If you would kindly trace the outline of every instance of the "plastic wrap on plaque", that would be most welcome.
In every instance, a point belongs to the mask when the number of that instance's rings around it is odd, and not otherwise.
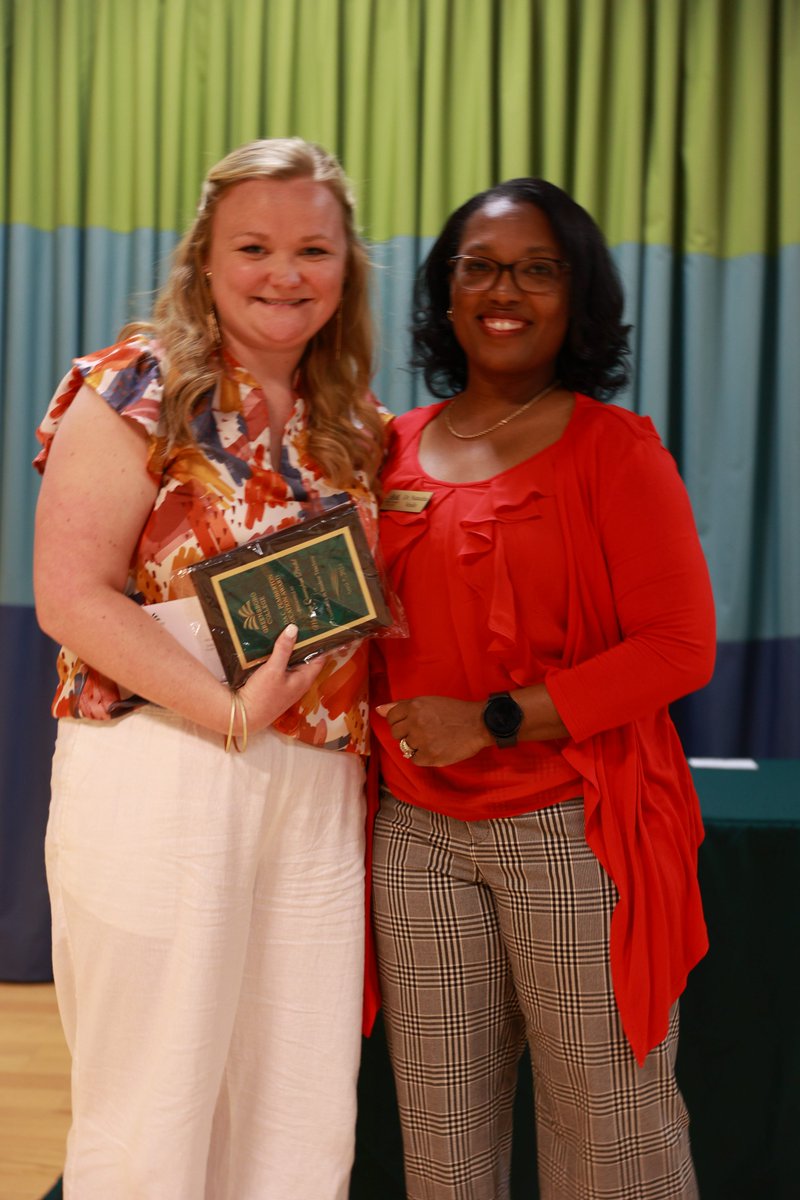
[[[368,545],[356,506],[348,501],[187,568],[201,604],[229,684],[238,688],[249,671],[268,659],[279,633],[291,622],[300,630],[289,664],[295,664],[359,638],[370,636],[392,627],[394,618],[385,597],[380,574]]]

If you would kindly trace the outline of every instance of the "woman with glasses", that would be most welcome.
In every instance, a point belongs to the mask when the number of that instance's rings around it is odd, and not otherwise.
[[[707,944],[696,874],[696,854],[702,831],[696,792],[666,705],[709,681],[714,658],[714,614],[708,576],[685,489],[650,420],[605,403],[626,383],[627,335],[620,284],[599,228],[562,190],[539,179],[516,179],[473,197],[449,218],[418,276],[414,321],[415,361],[438,402],[397,419],[383,477],[382,546],[392,580],[405,605],[412,640],[375,645],[374,695],[382,787],[374,834],[374,921],[386,1024],[402,1119],[408,1196],[413,1200],[499,1200],[508,1196],[512,1108],[519,1056],[527,1041],[533,1065],[542,1200],[686,1200],[697,1195],[685,1109],[674,1078],[679,993]]]

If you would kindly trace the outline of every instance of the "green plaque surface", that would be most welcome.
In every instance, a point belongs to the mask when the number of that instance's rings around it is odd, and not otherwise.
[[[290,662],[295,663],[391,625],[392,618],[383,594],[379,577],[354,504],[342,504],[275,533],[267,535],[191,567],[189,571],[230,684],[238,687],[251,669],[266,661],[282,628],[294,622],[300,631]]]

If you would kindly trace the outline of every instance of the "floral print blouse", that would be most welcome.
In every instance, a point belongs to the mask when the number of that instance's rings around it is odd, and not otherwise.
[[[195,443],[167,452],[158,425],[163,392],[159,345],[146,335],[136,335],[107,348],[77,359],[55,392],[37,434],[43,446],[33,464],[43,473],[52,443],[64,415],[83,384],[90,386],[123,418],[138,423],[148,434],[148,468],[161,485],[132,557],[126,592],[136,603],[149,604],[177,598],[187,590],[176,573],[190,565],[297,521],[309,512],[347,497],[327,483],[307,451],[306,403],[298,396],[284,432],[279,471],[271,469],[268,405],[254,378],[227,355],[218,387],[201,403],[191,423]],[[335,651],[308,693],[273,723],[279,732],[320,747],[365,754],[368,727],[366,642],[358,641]],[[126,699],[116,684],[62,646],[58,656],[58,685],[52,708],[55,717],[112,719],[143,703],[139,698]],[[365,484],[348,493],[357,504],[370,546],[375,549],[377,534],[376,500]]]

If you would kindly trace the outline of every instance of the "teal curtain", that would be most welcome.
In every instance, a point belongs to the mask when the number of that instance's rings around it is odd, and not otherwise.
[[[0,784],[3,839],[11,845],[22,815],[46,810],[46,767],[52,735],[46,707],[54,682],[51,650],[37,631],[32,609],[31,542],[38,481],[31,467],[35,427],[72,356],[111,343],[124,319],[147,311],[179,233],[190,220],[206,168],[234,146],[255,137],[294,134],[320,141],[339,155],[358,191],[361,222],[375,261],[374,302],[382,350],[374,387],[385,404],[399,412],[430,399],[406,367],[410,291],[414,271],[451,208],[499,178],[541,174],[570,191],[603,226],[623,277],[634,336],[634,381],[621,403],[651,415],[678,462],[691,494],[714,585],[719,621],[718,669],[712,684],[677,710],[687,749],[697,754],[800,755],[800,495],[797,485],[800,412],[800,0],[0,0],[0,624]],[[0,916],[16,882],[7,871],[0,886]]]

